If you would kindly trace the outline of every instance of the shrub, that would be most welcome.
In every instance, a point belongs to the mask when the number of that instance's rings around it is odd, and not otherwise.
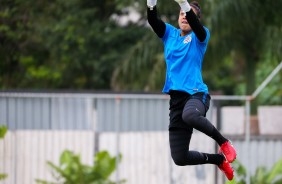
[[[93,166],[89,166],[81,163],[80,156],[75,154],[69,150],[65,150],[60,157],[60,162],[58,166],[51,162],[47,162],[48,166],[52,169],[52,175],[56,182],[50,182],[38,179],[35,180],[39,184],[96,184],[116,184],[109,179],[110,175],[115,171],[116,167],[117,157],[111,157],[107,151],[102,151],[97,153],[94,158],[94,162]],[[123,180],[117,183],[124,183],[125,181]],[[122,157],[119,154],[118,161]]]
[[[8,129],[7,128],[6,126],[0,125],[0,139],[3,139],[4,138],[6,134]],[[3,179],[7,178],[7,174],[1,173],[0,174],[0,180],[5,180]]]
[[[251,175],[250,182],[252,184],[282,184],[282,159],[273,165],[273,167],[269,170],[267,170],[266,167],[258,167],[256,170],[255,174],[252,176]],[[233,165],[233,167],[235,171],[236,178],[235,178],[231,181],[227,181],[226,184],[246,184],[246,170],[244,166],[238,161],[235,161]]]

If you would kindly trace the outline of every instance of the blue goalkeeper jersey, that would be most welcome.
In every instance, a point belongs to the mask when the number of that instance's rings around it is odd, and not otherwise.
[[[208,89],[207,85],[203,82],[202,75],[202,65],[204,56],[210,36],[209,30],[205,26],[204,28],[207,34],[206,39],[202,42],[200,42],[193,31],[185,36],[180,36],[181,30],[176,28],[170,24],[166,23],[166,28],[164,36],[162,38],[164,45],[164,53],[166,64],[166,78],[163,90],[163,93],[169,93],[170,90],[176,90],[186,92],[192,95],[198,92],[208,93]]]

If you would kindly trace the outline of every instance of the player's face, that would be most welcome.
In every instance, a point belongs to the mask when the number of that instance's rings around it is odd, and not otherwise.
[[[184,11],[180,10],[178,22],[179,26],[181,30],[181,35],[183,36],[191,32],[192,30],[186,18],[185,13]],[[192,9],[196,15],[196,11],[192,6]]]

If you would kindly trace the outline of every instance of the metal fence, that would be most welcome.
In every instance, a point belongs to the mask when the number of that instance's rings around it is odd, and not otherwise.
[[[189,167],[178,167],[174,165],[170,157],[167,128],[168,124],[168,96],[152,94],[87,94],[55,93],[0,93],[0,123],[9,126],[9,132],[5,139],[0,141],[0,172],[8,173],[8,178],[2,182],[6,184],[34,184],[36,178],[52,180],[52,176],[46,164],[47,160],[58,163],[60,153],[65,149],[69,149],[81,155],[83,161],[88,164],[93,164],[93,155],[100,150],[107,150],[113,155],[122,154],[123,158],[112,178],[113,180],[126,179],[128,184],[160,184],[188,183],[203,184],[218,184],[223,182],[224,178],[221,173],[217,173],[218,169],[212,165],[204,165]],[[282,157],[282,141],[281,136],[271,137],[267,136],[249,137],[249,143],[241,134],[232,138],[234,144],[238,151],[238,159],[254,173],[255,168],[261,165],[269,167]],[[206,152],[217,152],[215,142],[207,136],[195,131],[189,148]],[[215,108],[211,107],[208,117],[214,124],[222,117],[216,117]],[[269,150],[266,157],[263,150]],[[218,96],[212,99],[220,100]]]

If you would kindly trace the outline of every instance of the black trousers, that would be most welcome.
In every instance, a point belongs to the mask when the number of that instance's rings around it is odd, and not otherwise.
[[[210,102],[210,95],[206,93],[198,93],[191,95],[187,93],[176,91],[170,91],[170,110],[169,139],[172,159],[173,159],[176,165],[184,166],[185,165],[193,165],[210,163],[219,165],[223,160],[223,156],[218,154],[212,154],[202,153],[197,151],[193,151],[189,150],[189,146],[192,134],[194,128],[200,131],[213,138],[216,138],[216,142],[224,142],[225,140],[213,125],[209,121],[205,116],[209,108]]]

